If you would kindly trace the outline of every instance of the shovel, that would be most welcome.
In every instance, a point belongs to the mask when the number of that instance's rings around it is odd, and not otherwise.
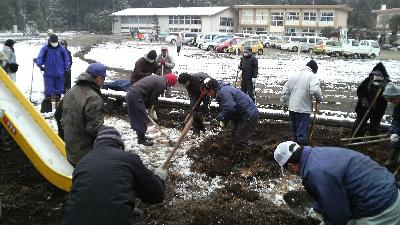
[[[315,109],[313,117],[313,119],[310,130],[309,137],[309,143],[311,143],[312,138],[315,127],[316,121],[316,115],[318,111],[319,107],[319,102],[316,101],[315,104]]]
[[[175,146],[175,142],[166,134],[162,131],[161,127],[148,115],[148,118],[151,123],[155,126],[162,135],[166,137],[170,146],[173,147]]]

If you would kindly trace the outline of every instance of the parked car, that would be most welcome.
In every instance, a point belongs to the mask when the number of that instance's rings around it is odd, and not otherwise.
[[[214,39],[227,38],[228,39],[234,37],[234,34],[232,33],[225,33],[221,34],[218,34],[218,35],[214,37]]]
[[[192,42],[193,44],[195,38],[197,38],[199,33],[195,32],[189,32],[187,33],[182,33],[182,44],[185,45],[192,45]]]
[[[303,38],[300,45],[300,50],[304,52],[307,52],[312,53],[316,46],[318,42],[323,41],[321,40],[326,40],[328,39],[324,37],[314,36],[305,36],[307,37],[303,37]]]
[[[313,50],[314,53],[318,55],[319,54],[326,54],[326,48],[329,46],[335,45],[333,44],[336,42],[328,40],[327,39],[325,40],[321,40],[318,42]]]
[[[360,58],[358,57],[365,58],[375,58],[380,55],[380,48],[379,44],[376,41],[372,40],[362,40],[357,44],[353,44],[348,46],[343,53],[344,57]]]
[[[329,41],[331,42],[326,42],[328,43],[326,47],[325,48],[325,53],[330,56],[334,56],[338,57],[342,55],[345,49],[345,47],[343,43],[338,41]]]
[[[283,43],[280,48],[283,50],[285,50],[297,52],[299,50],[300,44],[303,39],[303,37],[295,36],[287,36],[283,38],[284,43]]]
[[[234,37],[229,39],[228,39],[225,41],[221,43],[215,47],[216,51],[220,53],[223,52],[228,52],[228,49],[229,47],[238,43],[245,38],[238,37]]]
[[[271,47],[275,42],[281,40],[279,37],[275,36],[261,36],[261,40],[265,48]]]
[[[178,32],[169,32],[167,36],[165,37],[165,41],[169,43],[175,44],[176,40],[176,37],[181,34]]]
[[[218,33],[208,33],[206,34],[205,34],[199,39],[197,47],[201,49],[204,43],[206,42],[210,42],[218,35],[220,34]]]
[[[199,41],[203,38],[205,34],[200,33],[197,38],[196,38],[194,43],[192,44],[197,47],[198,47]]]
[[[249,33],[234,33],[234,36],[237,37],[245,38],[249,38],[251,34]]]
[[[201,48],[202,49],[207,51],[214,50],[218,44],[219,44],[227,40],[229,38],[225,37],[220,37],[222,38],[213,38],[215,39],[209,42],[204,42],[204,43]]]
[[[244,47],[246,47],[250,46],[252,51],[252,53],[262,55],[264,51],[263,50],[263,44],[258,40],[245,39],[234,45],[228,48],[228,52],[231,53],[235,53],[239,54],[243,52],[244,51]]]

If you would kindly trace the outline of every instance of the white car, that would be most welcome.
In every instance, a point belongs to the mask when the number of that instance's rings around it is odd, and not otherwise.
[[[169,43],[175,44],[177,36],[181,34],[178,32],[169,32],[169,34],[165,37],[165,41]]]
[[[297,52],[299,50],[300,44],[303,39],[303,37],[293,36],[287,36],[283,38],[284,43],[279,47],[283,50],[285,50]]]
[[[343,50],[343,55],[347,58],[360,58],[358,57],[365,58],[372,58],[372,59],[380,55],[380,47],[378,43],[376,41],[372,40],[361,40],[360,42],[354,41],[356,40],[351,40],[351,44],[347,45],[346,46],[344,52]]]
[[[218,44],[219,44],[227,40],[228,39],[230,38],[227,37],[223,37],[221,38],[217,38],[209,42],[207,42],[203,43],[202,47],[200,48],[207,51],[214,50]]]

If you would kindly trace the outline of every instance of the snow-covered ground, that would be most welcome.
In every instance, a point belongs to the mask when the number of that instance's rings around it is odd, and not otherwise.
[[[206,72],[215,78],[233,82],[235,78],[240,57],[236,56],[228,57],[224,54],[217,54],[192,48],[184,47],[180,56],[176,56],[175,47],[170,46],[170,51],[176,62],[176,66],[174,70],[178,73],[185,72]],[[200,138],[190,138],[190,132],[189,136],[178,151],[171,166],[171,171],[187,179],[177,184],[176,191],[183,199],[200,198],[205,197],[214,190],[224,185],[223,180],[218,176],[212,179],[204,179],[204,175],[190,171],[191,160],[187,157],[186,152],[190,147],[195,146],[203,140],[204,136]],[[344,87],[353,85],[362,81],[379,60],[347,60],[318,57],[319,69],[318,75],[324,84],[333,88],[337,85]],[[33,102],[39,102],[43,97],[43,78],[41,72],[36,66],[32,67],[32,59],[36,57],[42,45],[46,43],[46,39],[22,41],[15,44],[17,60],[20,66],[17,76],[17,85],[29,99],[32,73],[33,74],[32,93]],[[290,55],[286,54],[281,57],[271,57],[267,54],[259,57],[259,76],[258,83],[268,86],[261,91],[268,93],[280,88],[289,75],[295,72],[304,65],[310,59],[308,55],[294,53]],[[152,45],[130,42],[125,42],[120,44],[111,43],[101,44],[90,51],[85,57],[103,63],[107,66],[129,70],[133,69],[135,61],[152,49],[160,51],[160,45]],[[125,120],[113,117],[106,117],[106,124],[112,124],[122,133],[127,150],[138,153],[147,166],[161,166],[172,149],[157,130],[152,125],[149,129],[149,135],[160,141],[156,143],[154,147],[145,147],[138,145],[136,135],[130,128],[129,123]],[[262,196],[278,204],[284,203],[283,194],[289,190],[299,189],[301,185],[292,177],[286,177],[282,179],[274,179],[266,181],[253,180],[249,188],[257,191]],[[398,61],[389,60],[384,62],[392,80],[396,81],[400,80],[400,65]],[[72,79],[73,81],[89,64],[77,58],[73,58]],[[176,129],[167,129],[167,133],[175,140],[179,139],[180,131]],[[56,123],[49,117],[48,122],[56,129]],[[69,48],[74,54],[80,48]],[[108,79],[113,80],[113,73],[111,75]],[[196,189],[190,188],[194,186],[198,187]],[[343,98],[348,97],[343,94]],[[343,117],[338,119],[347,119]]]

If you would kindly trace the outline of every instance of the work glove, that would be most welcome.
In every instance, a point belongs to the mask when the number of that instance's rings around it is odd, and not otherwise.
[[[223,121],[216,120],[218,119],[214,119],[209,123],[214,126],[218,126],[222,128],[225,126],[225,125]]]
[[[41,71],[45,71],[45,67],[41,66],[40,69]]]
[[[168,171],[165,169],[161,167],[157,167],[154,171],[154,174],[159,177],[159,178],[165,182],[168,175]]]
[[[252,78],[252,83],[255,84],[256,82],[256,78]]]
[[[150,119],[151,118],[154,120],[158,120],[158,117],[156,111],[155,111],[153,106],[152,106],[149,112]]]
[[[282,109],[285,114],[288,110],[288,106],[287,105],[283,105],[282,108]]]
[[[396,134],[391,134],[390,138],[390,142],[394,144],[395,144],[396,142],[397,144],[400,139],[398,135]]]
[[[166,63],[166,60],[160,60],[162,61],[159,63],[164,64]]]
[[[367,98],[361,98],[361,103],[362,107],[367,108],[369,107],[369,104]]]
[[[8,63],[7,66],[11,72],[12,73],[14,73],[18,71],[18,69],[19,65],[16,63]]]

